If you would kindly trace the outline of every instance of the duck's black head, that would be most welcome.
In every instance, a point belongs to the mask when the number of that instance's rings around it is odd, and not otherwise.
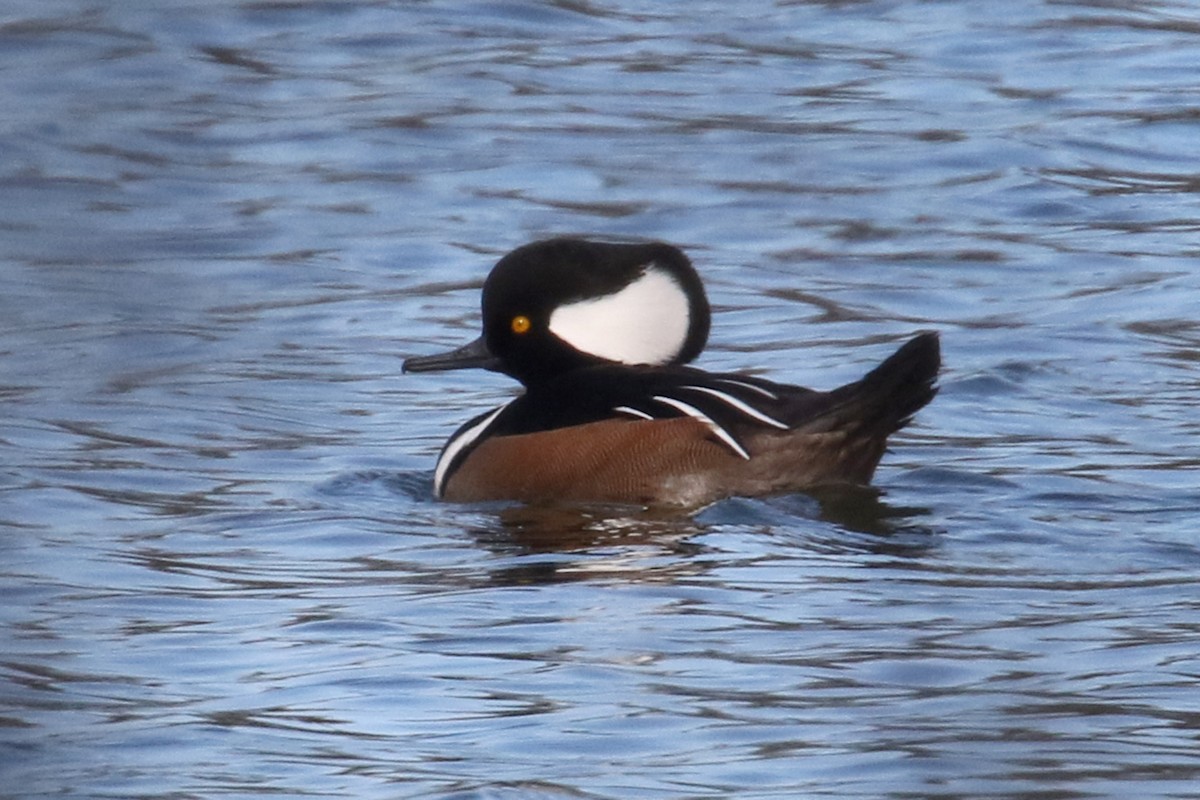
[[[702,351],[709,333],[710,311],[702,283],[686,256],[676,247],[660,243],[611,243],[563,238],[534,242],[510,252],[497,263],[484,283],[482,297],[483,335],[477,341],[449,353],[406,360],[405,372],[480,367],[501,371],[529,385],[579,367],[601,363],[659,365],[688,363]]]

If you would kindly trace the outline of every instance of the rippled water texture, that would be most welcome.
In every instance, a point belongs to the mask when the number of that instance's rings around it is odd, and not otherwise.
[[[11,797],[618,798],[1200,797],[1200,313],[1200,6],[1193,2],[449,2],[8,2],[0,15],[0,794]],[[549,510],[435,504],[429,487],[436,450],[459,423],[511,395],[512,383],[492,374],[399,375],[401,357],[444,349],[476,335],[479,284],[496,257],[520,243],[557,232],[659,238],[685,245],[706,278],[718,314],[704,365],[825,388],[857,377],[918,328],[942,331],[946,366],[941,394],[886,456],[873,492],[727,501],[684,518],[593,507]]]

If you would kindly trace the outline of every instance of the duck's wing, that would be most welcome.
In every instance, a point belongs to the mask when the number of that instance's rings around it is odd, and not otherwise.
[[[937,333],[920,334],[860,380],[825,393],[737,373],[714,373],[687,367],[635,367],[607,364],[576,370],[534,388],[510,403],[487,423],[488,435],[513,435],[545,431],[616,418],[655,420],[690,417],[704,423],[714,439],[745,460],[753,454],[752,440],[759,435],[792,432],[819,433],[840,430],[882,439],[902,426],[936,394],[935,382],[940,361]]]
[[[854,438],[884,439],[907,423],[937,392],[936,380],[940,365],[940,347],[937,333],[920,333],[860,380],[829,391],[818,391],[740,374],[708,373],[692,369],[658,370],[636,394],[612,408],[616,412],[639,418],[650,419],[692,416],[709,426],[714,436],[744,458],[750,457],[752,440],[758,436],[792,432],[815,433],[842,431]]]

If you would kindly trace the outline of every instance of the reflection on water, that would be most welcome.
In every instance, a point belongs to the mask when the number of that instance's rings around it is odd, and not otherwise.
[[[591,2],[79,4],[14,1],[0,11],[0,58],[6,114],[0,142],[0,773],[13,796],[608,797],[1192,797],[1197,782],[1198,490],[1195,71],[1200,43],[1188,7],[1129,3],[938,4],[645,5],[629,0]],[[495,374],[402,379],[401,358],[463,341],[477,331],[478,288],[492,261],[521,242],[559,232],[666,239],[686,246],[707,281],[717,314],[704,365],[825,388],[859,377],[897,337],[925,327],[942,331],[947,369],[940,394],[885,455],[875,489],[724,501],[691,516],[607,507],[452,506],[432,501],[429,476],[439,446],[460,422],[515,390]]]

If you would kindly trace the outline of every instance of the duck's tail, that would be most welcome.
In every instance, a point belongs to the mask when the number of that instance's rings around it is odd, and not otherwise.
[[[893,354],[859,381],[840,388],[831,393],[849,407],[855,409],[853,415],[868,435],[885,437],[906,425],[918,411],[932,400],[938,389],[936,382],[941,364],[939,334],[928,330],[919,334],[904,344]]]
[[[800,404],[803,420],[798,420],[794,430],[815,435],[813,441],[823,441],[828,449],[828,480],[868,483],[886,448],[887,437],[907,424],[937,393],[936,382],[941,363],[939,338],[937,332],[923,332],[904,344],[891,356],[861,379],[826,393],[814,393]]]

